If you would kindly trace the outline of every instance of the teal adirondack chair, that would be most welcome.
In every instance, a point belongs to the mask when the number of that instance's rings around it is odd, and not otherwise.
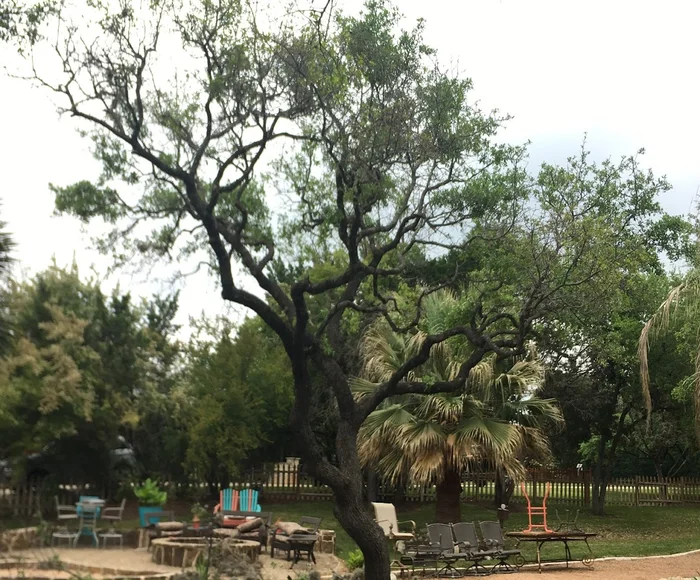
[[[261,512],[262,510],[261,506],[258,503],[258,491],[250,489],[245,489],[240,492],[240,511],[257,512]]]

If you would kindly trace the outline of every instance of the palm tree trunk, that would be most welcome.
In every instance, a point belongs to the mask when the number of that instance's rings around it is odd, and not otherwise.
[[[436,522],[441,523],[453,523],[461,521],[461,513],[460,496],[462,490],[460,472],[453,469],[447,469],[442,480],[436,485]]]

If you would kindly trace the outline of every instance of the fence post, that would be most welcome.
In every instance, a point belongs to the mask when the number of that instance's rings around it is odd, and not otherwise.
[[[296,501],[300,501],[301,499],[301,470],[299,465],[297,465],[296,468],[296,472],[295,481],[296,479],[295,491]]]
[[[640,489],[639,476],[635,476],[634,485],[634,504],[635,506],[639,506],[640,494]]]
[[[686,499],[686,486],[685,477],[681,475],[680,480],[680,502],[685,503]]]
[[[590,469],[583,472],[584,478],[584,506],[589,508],[591,501],[591,474]]]

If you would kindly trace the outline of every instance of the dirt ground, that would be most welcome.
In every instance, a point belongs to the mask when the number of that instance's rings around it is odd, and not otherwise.
[[[138,575],[178,571],[172,567],[154,564],[151,560],[151,554],[143,550],[125,549],[102,549],[80,548],[76,549],[60,548],[17,551],[11,554],[24,562],[24,576],[32,576],[27,571],[31,566],[29,562],[47,561],[56,555],[62,562],[104,570],[105,574],[94,571],[91,575],[96,578],[109,577],[111,570],[118,570],[123,573],[129,572]],[[344,562],[333,555],[316,553],[317,564],[310,563],[305,560],[300,561],[290,570],[291,563],[283,557],[271,559],[268,553],[261,553],[260,558],[264,580],[287,580],[288,576],[294,577],[312,569],[318,569],[323,576],[329,575],[334,571],[343,572],[345,568]],[[40,570],[36,575],[45,578],[62,579],[71,577],[71,573],[48,570]],[[18,574],[19,569],[0,569],[0,578],[17,578],[23,574]]]
[[[595,561],[593,569],[587,569],[580,563],[573,564],[567,569],[559,564],[552,564],[544,565],[542,574],[538,574],[537,569],[526,566],[515,576],[520,580],[602,580],[606,579],[623,580],[658,580],[692,578],[700,575],[700,551],[689,554],[673,556],[621,559],[601,559]]]
[[[530,566],[523,567],[513,578],[519,580],[674,580],[700,578],[700,551],[681,555],[641,558],[604,559],[596,560],[592,570],[586,568],[580,563],[574,563],[568,570],[560,564],[544,564],[542,574],[538,574],[537,569]],[[82,565],[145,573],[172,572],[173,568],[152,563],[148,552],[130,549],[119,550],[71,549],[55,549],[57,550],[26,551],[23,555],[25,560],[46,560],[54,553],[63,561]],[[333,570],[341,572],[345,569],[343,562],[334,556],[327,554],[317,554],[317,566],[302,560],[290,571],[290,563],[283,558],[270,559],[269,554],[263,553],[260,558],[263,568],[263,575],[266,580],[287,580],[288,575],[293,578],[311,569],[318,569],[324,576],[329,575]],[[63,574],[42,570],[41,577],[63,579]],[[16,570],[0,570],[0,578],[17,577]],[[93,574],[97,579],[101,574]]]

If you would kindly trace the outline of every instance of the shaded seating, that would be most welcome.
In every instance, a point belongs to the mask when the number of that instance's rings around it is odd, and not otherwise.
[[[287,556],[287,560],[290,560],[291,552],[297,549],[289,540],[293,538],[300,538],[304,536],[316,537],[316,532],[320,524],[321,518],[316,518],[302,517],[300,523],[279,521],[274,523],[272,528],[271,547],[270,556],[274,558],[275,550],[286,552]],[[310,556],[312,555],[313,545],[311,546]],[[315,520],[310,523],[309,520]]]
[[[484,545],[487,549],[498,551],[494,557],[499,561],[491,569],[492,572],[515,572],[517,569],[506,561],[512,557],[517,558],[522,552],[517,549],[506,549],[502,531],[499,523],[494,521],[480,522],[480,526]]]
[[[68,529],[68,523],[72,521],[78,522],[78,518],[77,509],[75,505],[60,504],[58,496],[55,496],[55,501],[57,517],[60,526],[51,534],[51,544],[59,543],[62,540],[67,540],[70,545],[74,544],[76,539],[79,534],[80,530],[72,531]]]
[[[258,502],[258,496],[259,494],[257,490],[249,489],[245,489],[240,492],[239,497],[239,508],[241,511],[254,512],[261,512],[262,509]]]
[[[465,572],[472,570],[477,574],[488,574],[489,571],[482,563],[484,559],[497,557],[499,551],[492,549],[482,550],[479,545],[479,541],[474,523],[468,522],[461,522],[452,525],[452,531],[460,552],[460,557],[472,562],[472,565],[467,567]]]
[[[272,512],[259,512],[237,511],[221,510],[219,514],[222,523],[222,527],[235,528],[239,533],[231,537],[259,542],[263,549],[267,548],[269,531],[271,526],[272,516]],[[225,526],[222,522],[226,522]]]
[[[99,533],[98,536],[102,539],[104,548],[107,548],[107,542],[109,539],[118,540],[120,547],[123,547],[123,534],[116,531],[116,524],[122,521],[124,511],[126,503],[126,498],[123,498],[120,506],[105,507],[102,509],[101,518],[108,521],[110,525],[109,529],[105,532]]]
[[[416,525],[414,521],[410,520],[399,522],[397,520],[396,510],[394,505],[390,503],[384,503],[372,502],[375,514],[375,520],[383,531],[385,536],[391,540],[415,540],[415,533]],[[400,525],[410,525],[410,531],[400,531]]]
[[[405,553],[405,541],[415,542],[416,523],[412,520],[398,522],[396,512],[395,506],[390,503],[372,502],[375,515],[375,520],[388,540],[396,542],[395,550],[401,553]],[[400,561],[394,560],[390,565],[401,565]],[[411,530],[409,531],[400,531],[401,525]]]
[[[454,578],[463,575],[455,568],[454,563],[466,555],[455,552],[455,542],[453,538],[452,525],[443,523],[427,524],[427,529],[431,547],[440,549],[439,559],[444,565],[437,573],[438,576],[444,576],[449,575]]]
[[[312,533],[317,533],[321,524],[322,518],[312,517],[306,516],[302,516],[299,522],[300,525],[305,528],[307,532]]]

